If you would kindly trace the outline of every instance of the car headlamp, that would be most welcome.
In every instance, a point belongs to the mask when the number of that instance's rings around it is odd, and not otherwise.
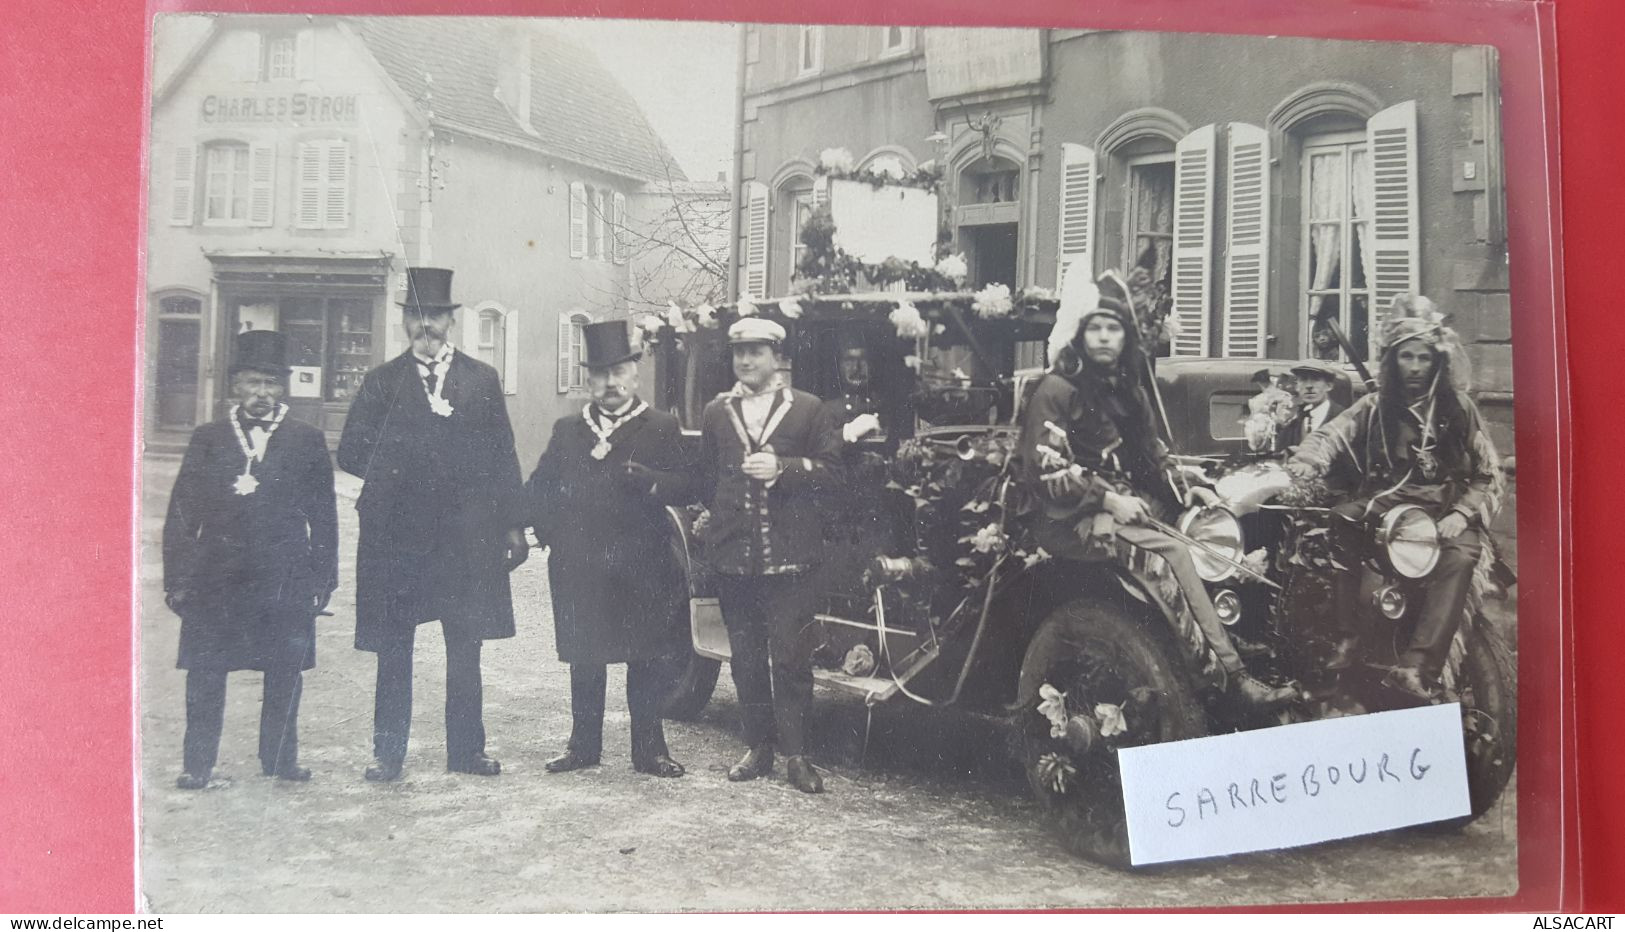
[[[1392,571],[1405,578],[1420,579],[1430,574],[1439,560],[1440,546],[1438,527],[1433,518],[1419,506],[1406,504],[1395,507],[1384,514],[1378,533],[1378,542]]]
[[[1241,601],[1236,592],[1230,589],[1222,589],[1213,595],[1212,599],[1216,613],[1223,624],[1227,626],[1234,626],[1241,618]]]
[[[1237,518],[1229,510],[1216,506],[1191,508],[1180,520],[1179,531],[1233,561],[1240,561],[1244,553],[1241,527]],[[1234,567],[1200,548],[1191,548],[1190,554],[1200,577],[1206,582],[1219,582],[1229,578],[1237,572]]]

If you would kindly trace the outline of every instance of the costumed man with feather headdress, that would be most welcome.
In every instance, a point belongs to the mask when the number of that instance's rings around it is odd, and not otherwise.
[[[1341,548],[1358,548],[1368,539],[1367,524],[1399,504],[1421,505],[1438,523],[1440,552],[1411,642],[1387,681],[1389,685],[1420,696],[1430,696],[1465,606],[1474,571],[1486,544],[1487,530],[1500,507],[1504,490],[1498,455],[1478,410],[1467,393],[1471,369],[1456,335],[1432,302],[1423,296],[1399,295],[1381,326],[1379,387],[1305,440],[1287,466],[1297,480],[1313,482],[1341,466],[1363,477],[1353,499],[1335,508],[1334,534]],[[1337,602],[1341,638],[1328,665],[1332,670],[1351,667],[1359,649],[1359,573],[1352,571],[1340,576]]]
[[[1211,490],[1194,486],[1182,496],[1172,481],[1166,448],[1159,438],[1147,388],[1147,365],[1127,287],[1114,276],[1102,279],[1107,291],[1090,280],[1088,270],[1079,262],[1066,272],[1056,321],[1047,345],[1051,365],[1028,406],[1020,442],[1021,477],[1042,511],[1033,529],[1040,546],[1058,558],[1084,559],[1098,553],[1102,543],[1120,541],[1162,557],[1175,577],[1196,622],[1225,673],[1229,692],[1241,705],[1269,709],[1291,701],[1298,695],[1292,687],[1271,687],[1247,674],[1242,660],[1219,617],[1185,545],[1149,525],[1156,512],[1176,510],[1183,504],[1217,501]]]

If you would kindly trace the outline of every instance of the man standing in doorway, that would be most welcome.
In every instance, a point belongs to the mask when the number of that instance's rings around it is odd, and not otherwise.
[[[369,781],[393,781],[401,777],[411,719],[413,647],[418,624],[441,621],[447,656],[445,719],[448,770],[493,777],[501,766],[485,753],[480,656],[483,640],[513,636],[514,625],[508,573],[526,560],[524,492],[499,376],[493,368],[456,350],[448,339],[458,305],[450,300],[451,270],[409,267],[402,322],[410,345],[406,352],[368,373],[351,407],[337,454],[339,466],[365,480],[359,500],[360,538],[357,554],[357,648],[378,654],[374,727],[374,761],[364,774]]]
[[[811,655],[816,646],[812,573],[822,551],[821,491],[838,487],[842,476],[840,426],[816,396],[775,382],[786,332],[777,322],[746,316],[728,328],[736,385],[707,404],[702,420],[701,495],[711,515],[701,535],[710,564],[717,570],[719,599],[730,642],[730,664],[740,701],[747,754],[727,772],[731,782],[755,779],[772,771],[775,749],[785,754],[789,783],[807,793],[822,792],[822,780],[805,757],[805,718],[813,693]]]

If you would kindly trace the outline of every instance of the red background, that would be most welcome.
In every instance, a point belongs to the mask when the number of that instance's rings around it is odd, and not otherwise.
[[[131,649],[132,527],[138,364],[145,102],[143,81],[146,12],[136,0],[9,0],[0,11],[7,52],[0,56],[0,269],[0,432],[7,452],[0,495],[5,521],[5,644],[0,649],[0,911],[117,912],[135,905]],[[1625,434],[1605,395],[1624,329],[1603,295],[1622,265],[1617,154],[1625,149],[1618,104],[1625,14],[1612,0],[1557,0],[1556,17],[1563,120],[1561,132],[1567,334],[1557,329],[1558,351],[1568,350],[1573,432],[1549,389],[1555,361],[1539,310],[1549,290],[1534,262],[1515,260],[1519,397],[1520,469],[1524,700],[1520,760],[1523,890],[1513,903],[1476,903],[1475,908],[1619,910],[1625,902],[1625,807],[1617,790],[1625,751],[1613,737],[1625,714],[1625,677],[1608,675],[1625,639],[1604,606],[1618,599],[1609,584],[1621,551],[1610,533],[1620,512],[1605,463],[1625,460]],[[1504,45],[1525,0],[1478,4],[1385,0],[1377,4],[1263,0],[1230,3],[1031,0],[1019,9],[955,0],[827,0],[813,8],[778,0],[463,0],[458,13],[562,13],[726,19],[954,22],[1018,25],[1078,25],[1489,42],[1502,45],[1513,236],[1538,226],[1540,161],[1547,142],[1516,126],[1547,105],[1531,87],[1542,65],[1526,44],[1520,52]],[[1570,684],[1536,681],[1528,670],[1555,671],[1559,649],[1550,619],[1571,598],[1579,676]],[[313,0],[296,6],[311,12],[447,12],[436,0]],[[1530,454],[1564,434],[1573,446],[1573,486],[1553,455]],[[1573,591],[1564,589],[1562,531],[1572,517]],[[289,0],[208,4],[215,9],[292,10]],[[1537,499],[1578,502],[1572,515],[1530,506]],[[1513,256],[1538,256],[1541,244],[1514,239]],[[205,7],[180,0],[165,8]]]

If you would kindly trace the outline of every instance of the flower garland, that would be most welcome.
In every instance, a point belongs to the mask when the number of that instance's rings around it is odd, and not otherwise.
[[[820,153],[815,173],[836,180],[852,180],[869,184],[874,187],[897,186],[921,188],[936,193],[942,184],[942,172],[934,160],[928,160],[911,172],[905,169],[900,159],[894,156],[881,156],[860,169],[855,167],[855,160],[850,151],[844,148],[828,148]]]

